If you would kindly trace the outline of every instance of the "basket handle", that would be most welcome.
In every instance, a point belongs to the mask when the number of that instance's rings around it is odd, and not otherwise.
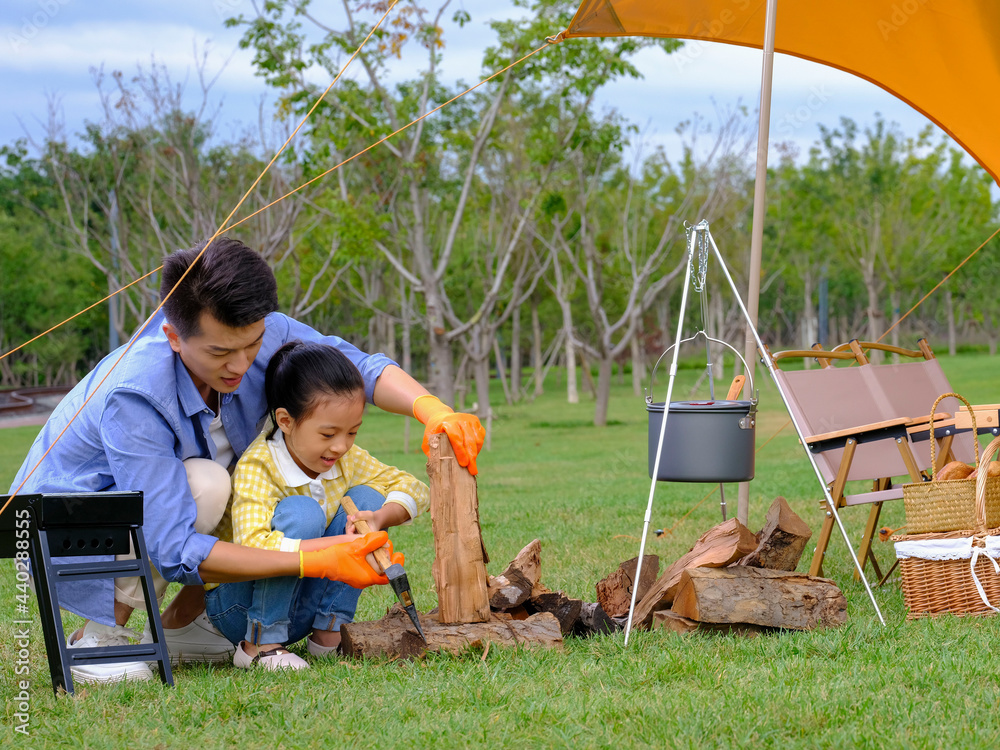
[[[975,462],[977,466],[980,462],[980,454],[978,440],[976,439],[978,435],[975,413],[970,403],[962,396],[953,392],[942,394],[936,399],[932,407],[930,418],[930,443],[931,465],[932,481],[937,472],[935,452],[936,452],[936,441],[934,437],[934,427],[935,423],[934,416],[941,401],[946,398],[953,397],[961,401],[968,409],[970,414],[973,427],[973,440],[975,451]]]
[[[987,470],[995,451],[1000,448],[1000,436],[993,439],[983,451],[982,456],[977,465],[976,486],[976,515],[980,533],[985,533],[987,529],[986,523],[986,496]]]

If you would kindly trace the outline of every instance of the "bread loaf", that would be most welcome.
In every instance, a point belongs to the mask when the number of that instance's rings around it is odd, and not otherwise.
[[[944,466],[937,474],[934,479],[938,481],[942,481],[956,479],[963,479],[968,478],[974,469],[970,466],[961,461],[952,461]]]

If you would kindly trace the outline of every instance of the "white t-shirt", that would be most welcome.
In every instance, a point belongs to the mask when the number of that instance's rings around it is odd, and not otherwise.
[[[220,403],[219,411],[210,424],[210,435],[216,447],[216,456],[214,460],[227,470],[235,457],[235,452],[231,445],[222,422],[221,413],[222,408]]]

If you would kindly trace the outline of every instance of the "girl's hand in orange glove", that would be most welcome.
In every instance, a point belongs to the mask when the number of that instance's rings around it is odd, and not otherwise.
[[[471,475],[477,475],[476,458],[482,447],[485,437],[485,431],[479,419],[475,415],[464,413],[457,413],[443,403],[436,396],[422,395],[415,400],[413,406],[413,416],[426,426],[422,446],[423,451],[429,456],[429,437],[434,434],[446,433],[460,466],[467,467]]]
[[[351,542],[335,544],[320,550],[312,551],[300,551],[300,577],[316,577],[341,581],[355,588],[361,589],[378,584],[383,585],[388,583],[388,579],[375,571],[365,560],[366,555],[386,545],[391,559],[402,556],[398,554],[393,555],[391,543],[386,532],[380,531],[367,534]]]

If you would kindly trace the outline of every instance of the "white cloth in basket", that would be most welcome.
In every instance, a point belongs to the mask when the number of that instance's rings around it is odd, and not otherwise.
[[[970,559],[970,573],[977,590],[984,604],[995,612],[1000,612],[998,608],[990,603],[975,570],[976,560],[983,555],[990,557],[995,574],[1000,574],[1000,567],[996,561],[1000,556],[1000,536],[989,536],[984,539],[984,547],[973,547],[973,536],[953,539],[928,539],[916,541],[902,541],[894,543],[897,559],[917,558],[937,561]]]

